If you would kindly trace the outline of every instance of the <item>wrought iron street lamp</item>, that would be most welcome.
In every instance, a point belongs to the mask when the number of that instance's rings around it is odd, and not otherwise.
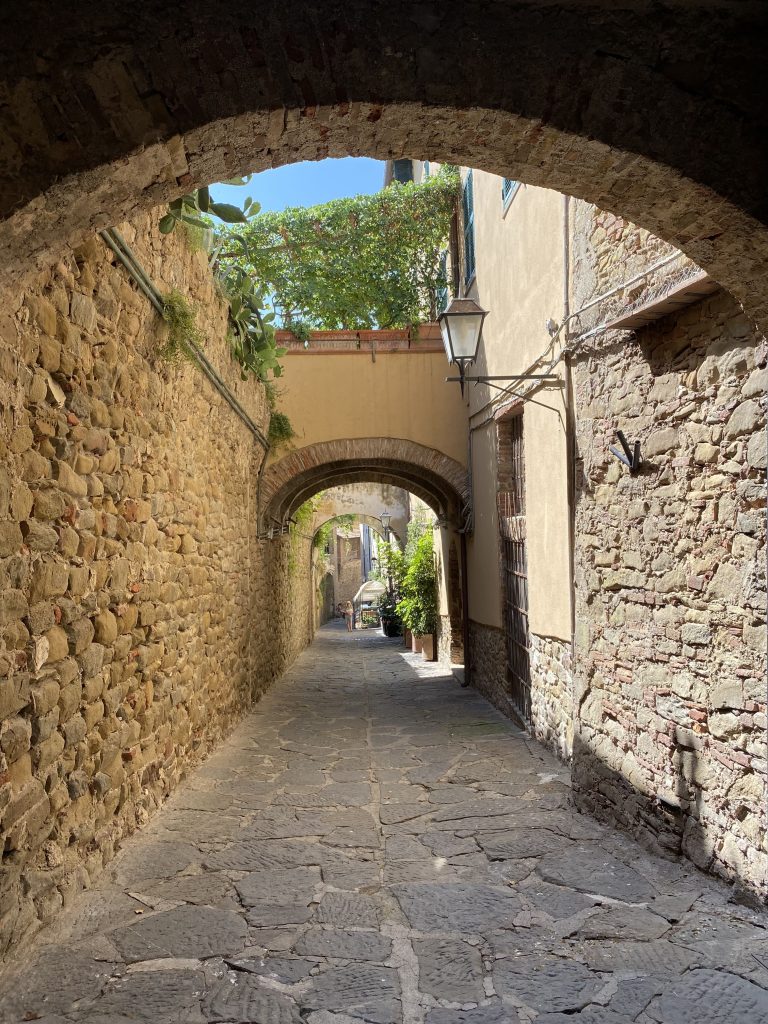
[[[483,321],[488,314],[472,298],[453,298],[448,306],[438,317],[443,343],[449,363],[458,365],[461,390],[463,395],[466,367],[475,361],[482,334]]]
[[[475,361],[482,334],[484,320],[488,313],[484,310],[471,298],[453,298],[448,306],[438,317],[443,343],[449,363],[458,365],[459,377],[446,377],[447,382],[460,382],[462,396],[466,382],[487,384],[503,392],[514,395],[509,388],[501,388],[495,382],[500,381],[513,382],[536,381],[543,385],[562,386],[562,381],[553,373],[535,374],[499,375],[467,375],[466,367]]]
[[[391,553],[390,530],[391,514],[387,511],[383,511],[379,517],[383,527],[385,536],[384,538],[387,546],[386,553],[387,589],[387,593],[390,600],[393,598],[393,583],[391,571]]]

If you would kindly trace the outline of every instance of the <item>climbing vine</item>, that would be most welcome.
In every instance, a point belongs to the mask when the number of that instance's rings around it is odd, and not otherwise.
[[[290,442],[296,435],[290,420],[286,414],[277,411],[273,411],[270,416],[268,432],[268,439],[272,448],[278,448]]]
[[[163,318],[168,326],[167,338],[159,350],[162,357],[172,362],[180,358],[191,359],[191,352],[189,342],[199,345],[202,339],[200,330],[197,326],[195,312],[185,297],[178,290],[174,290],[163,297]]]
[[[277,346],[275,339],[274,314],[269,307],[269,297],[263,284],[242,266],[232,262],[222,262],[219,258],[221,247],[215,243],[213,215],[228,224],[245,224],[260,211],[260,205],[247,197],[242,208],[231,204],[214,202],[206,186],[174,200],[159,223],[159,230],[167,235],[180,225],[187,231],[194,246],[205,248],[220,292],[229,305],[228,320],[228,338],[232,355],[239,365],[243,381],[251,376],[263,382],[281,375],[280,359],[286,350]],[[227,238],[228,247],[240,246],[243,254],[247,255],[247,242],[241,235],[233,234]],[[250,178],[229,179],[226,184],[245,185]],[[169,320],[177,315],[172,307],[164,317]]]
[[[445,168],[423,183],[394,184],[375,194],[339,199],[323,205],[256,214],[236,230],[226,227],[216,229],[218,257],[222,264],[238,267],[264,286],[282,323],[304,339],[312,329],[406,328],[435,318],[439,292],[447,286],[445,269],[440,257],[447,245],[460,181],[454,168]]]

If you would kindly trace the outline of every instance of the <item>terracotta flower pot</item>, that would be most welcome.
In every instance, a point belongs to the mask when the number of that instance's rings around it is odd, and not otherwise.
[[[420,637],[422,648],[422,656],[424,661],[435,661],[435,651],[434,638],[433,634],[426,634]]]
[[[422,636],[417,634],[411,634],[411,648],[414,653],[422,653]]]
[[[412,639],[412,635],[410,630],[406,627],[404,627],[403,632],[403,642],[405,647],[411,647]]]

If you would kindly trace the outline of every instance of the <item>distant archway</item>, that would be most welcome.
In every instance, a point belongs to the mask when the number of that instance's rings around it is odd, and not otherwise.
[[[443,453],[404,439],[394,438],[361,438],[322,442],[293,451],[267,469],[262,478],[258,500],[260,529],[264,531],[285,525],[299,506],[324,488],[357,482],[382,482],[405,488],[429,504],[439,517],[459,528],[468,495],[468,482],[465,468]]]
[[[384,539],[384,531],[380,520],[373,516],[365,513],[354,513],[356,521],[366,525]],[[336,514],[328,516],[324,516],[321,521],[315,521],[314,536],[327,523],[332,523],[339,518]],[[394,530],[390,528],[390,532],[398,544],[402,545],[402,539]]]

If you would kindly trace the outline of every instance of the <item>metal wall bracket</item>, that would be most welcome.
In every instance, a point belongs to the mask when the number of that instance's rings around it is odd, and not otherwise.
[[[631,474],[635,473],[639,470],[641,463],[640,442],[636,440],[632,450],[622,431],[617,429],[616,435],[622,447],[623,453],[613,446],[609,446],[609,451],[621,462],[629,468]]]

